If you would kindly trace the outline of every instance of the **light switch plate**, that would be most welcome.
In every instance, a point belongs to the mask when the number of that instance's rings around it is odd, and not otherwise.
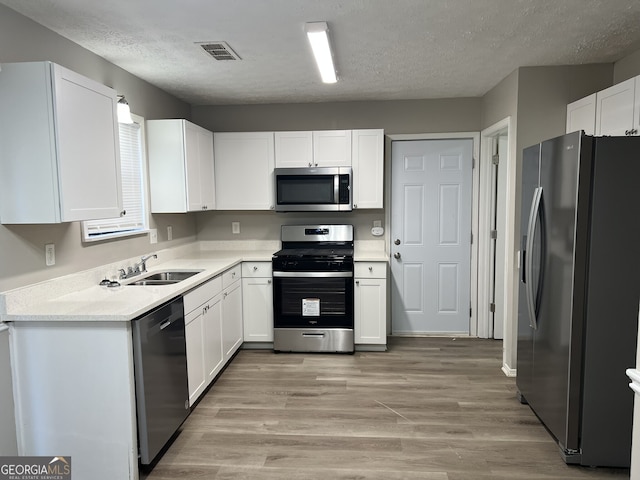
[[[151,229],[149,233],[149,239],[151,244],[156,244],[158,241],[158,234],[157,229]]]
[[[240,222],[232,222],[232,234],[239,234],[240,232]]]
[[[167,240],[170,241],[173,239],[172,226],[167,226]]]

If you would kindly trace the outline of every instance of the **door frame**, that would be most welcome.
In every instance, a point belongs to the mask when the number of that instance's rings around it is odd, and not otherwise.
[[[513,284],[512,280],[516,266],[516,258],[513,233],[514,229],[516,202],[516,184],[515,180],[516,142],[513,117],[509,116],[481,131],[480,187],[479,254],[479,310],[481,314],[479,320],[480,337],[489,337],[489,293],[491,251],[490,230],[491,199],[490,194],[492,150],[492,142],[495,137],[503,134],[507,136],[507,147],[506,158],[501,158],[497,181],[498,199],[496,207],[497,224],[496,228],[498,232],[495,249],[495,322],[503,322],[503,363],[502,370],[506,376],[515,376],[515,355],[517,340],[517,313],[513,313],[514,301],[518,286]]]
[[[385,192],[384,196],[385,216],[385,223],[388,227],[385,231],[385,245],[387,249],[387,254],[390,255],[391,249],[391,149],[392,141],[415,140],[465,139],[471,139],[473,143],[472,195],[472,218],[471,232],[473,239],[471,247],[471,274],[470,293],[471,313],[469,325],[469,336],[478,336],[478,330],[477,304],[478,298],[478,247],[479,177],[480,139],[480,132],[453,132],[447,133],[391,134],[385,136],[385,156],[388,160],[385,164]],[[391,315],[388,314],[387,334],[391,333]],[[391,302],[389,298],[387,310],[389,314],[391,310]],[[389,293],[392,288],[387,288]]]

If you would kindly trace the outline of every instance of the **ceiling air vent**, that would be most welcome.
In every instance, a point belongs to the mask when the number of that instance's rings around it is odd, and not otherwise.
[[[216,42],[204,42],[199,44],[207,53],[217,60],[239,60],[241,59],[231,48],[227,43],[222,41]]]

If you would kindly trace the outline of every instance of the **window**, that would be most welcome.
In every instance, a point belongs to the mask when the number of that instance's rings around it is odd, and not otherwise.
[[[83,242],[89,242],[118,237],[143,234],[148,232],[145,196],[145,181],[144,118],[132,114],[134,124],[127,124],[119,123],[119,131],[123,204],[124,215],[116,218],[87,221],[83,222]]]

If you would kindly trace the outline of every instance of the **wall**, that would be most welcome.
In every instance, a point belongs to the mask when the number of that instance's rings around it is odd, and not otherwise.
[[[481,98],[457,98],[455,99],[414,100],[367,102],[342,102],[291,104],[221,106],[193,106],[192,111],[192,118],[194,122],[213,131],[313,130],[338,129],[383,128],[386,134],[407,133],[478,131],[481,112]]]
[[[0,291],[10,289],[115,261],[121,258],[145,254],[153,250],[146,235],[123,240],[81,244],[80,222],[59,225],[0,225]],[[133,112],[147,118],[178,117],[189,118],[190,106],[145,82],[49,30],[0,4],[0,63],[48,60],[53,61],[109,86],[126,95]],[[178,215],[155,215],[151,220],[151,226],[158,228],[159,245],[153,247],[158,249],[195,239],[195,220],[192,216]],[[44,247],[48,242],[56,245],[56,266],[45,267]],[[172,225],[174,240],[166,243],[166,225]]]
[[[624,57],[614,64],[613,84],[616,84],[633,77],[640,75],[640,49]]]

